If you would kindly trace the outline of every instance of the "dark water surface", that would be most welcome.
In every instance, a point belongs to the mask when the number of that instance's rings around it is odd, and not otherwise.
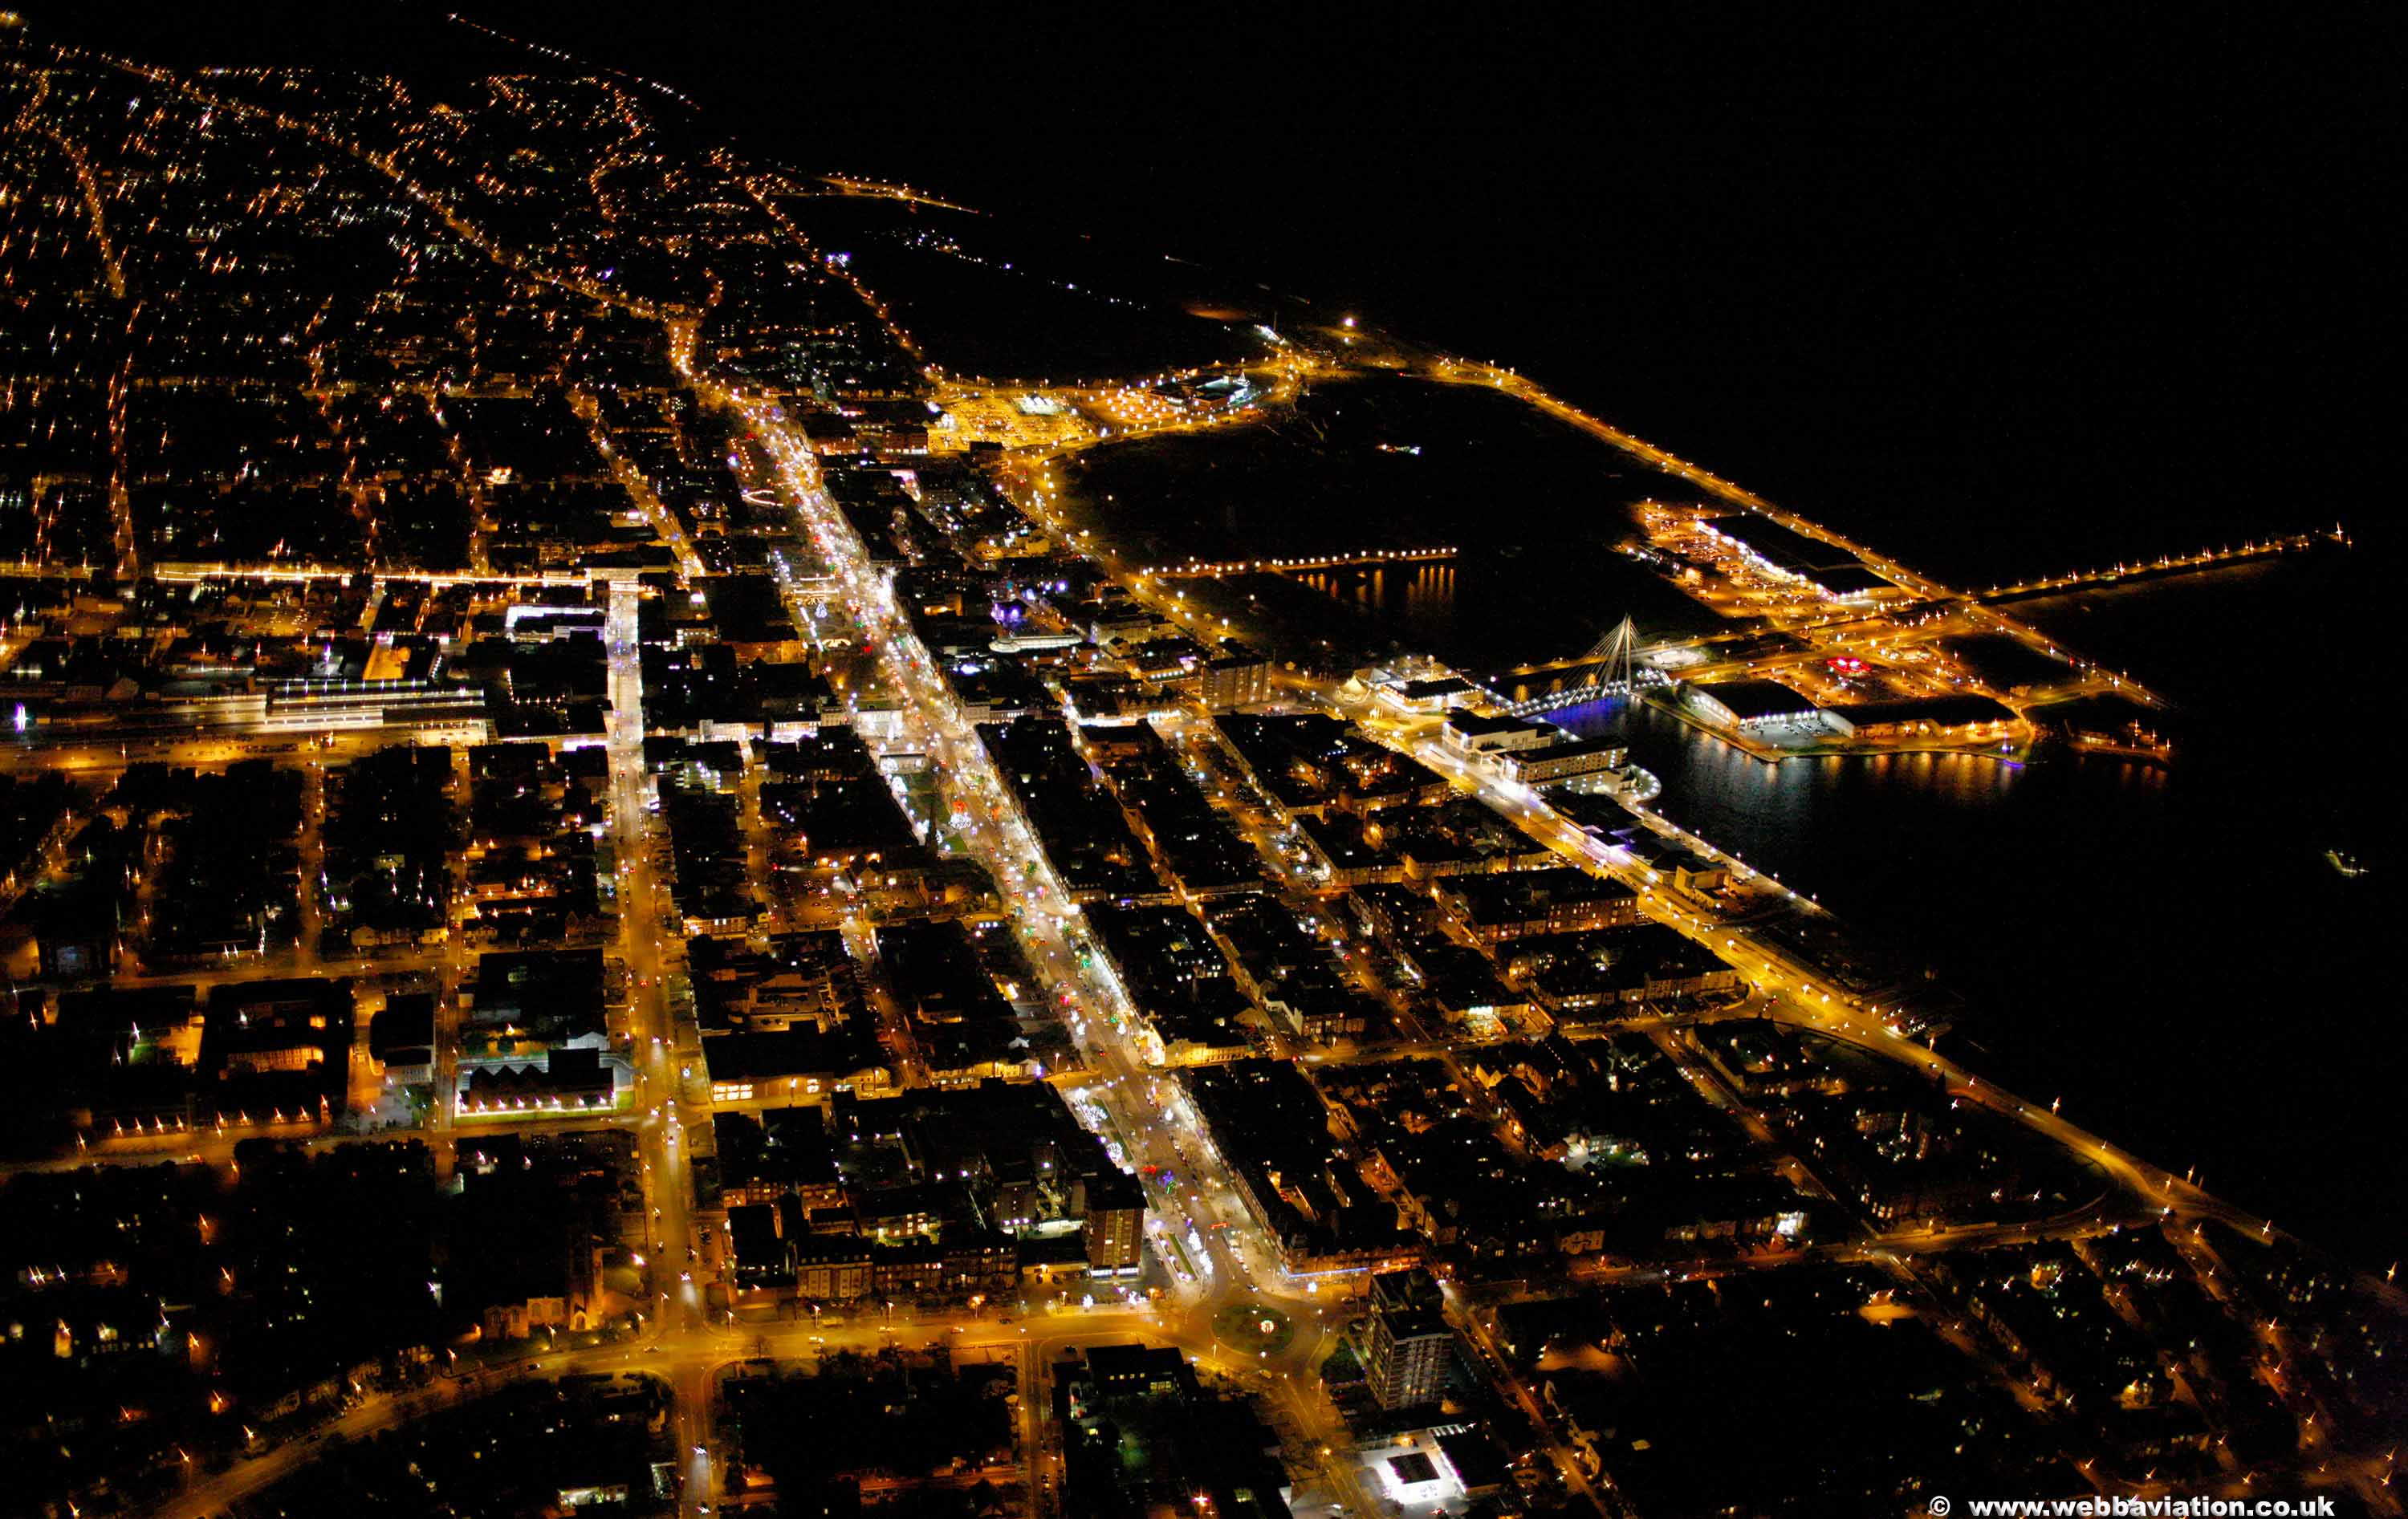
[[[2100,657],[2123,661],[2177,696],[2178,757],[2170,767],[2058,752],[2024,766],[1964,755],[1758,762],[1660,712],[1636,716],[1634,751],[1664,781],[1662,810],[1934,966],[1978,1010],[1963,1036],[1983,1048],[1974,1063],[2035,1100],[2063,1096],[2068,1115],[2176,1169],[2197,1165],[2218,1192],[2377,1268],[2408,1251],[2396,1199],[2408,1195],[2408,1156],[2387,1139],[2400,1073],[2408,1061],[2393,954],[2396,860],[2387,851],[2391,756],[2366,726],[2351,653],[2372,618],[2369,557],[2336,554],[2026,606],[2025,614]],[[2359,852],[2376,873],[2349,881],[2323,857],[2332,846]]]

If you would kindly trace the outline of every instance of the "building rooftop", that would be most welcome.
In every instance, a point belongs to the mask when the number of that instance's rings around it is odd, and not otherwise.
[[[1808,714],[1819,709],[1813,701],[1779,681],[1765,680],[1739,680],[1705,684],[1693,689],[1719,703],[1742,722],[1771,717]]]

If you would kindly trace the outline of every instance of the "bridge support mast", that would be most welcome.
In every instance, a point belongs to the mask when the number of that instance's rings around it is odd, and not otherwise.
[[[1594,645],[1585,657],[1598,662],[1594,679],[1599,691],[1611,691],[1618,685],[1626,698],[1636,698],[1635,670],[1636,631],[1633,620],[1627,616]]]

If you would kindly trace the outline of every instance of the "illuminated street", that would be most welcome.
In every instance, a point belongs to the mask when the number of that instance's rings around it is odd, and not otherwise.
[[[2371,1128],[2398,1042],[2380,996],[2386,780],[2364,669],[2390,589],[2353,526],[2372,489],[2363,390],[2362,101],[2382,94],[2351,19],[2274,30],[1933,22],[1923,38],[1717,32],[1690,58],[1635,19],[1458,17],[1435,29],[1293,16],[1263,38],[1197,18],[761,16],[249,11],[168,23],[35,2],[0,14],[0,961],[1,1512],[263,1519],[333,1512],[939,1519],[1611,1519],[1999,1512],[2101,1502],[2391,1514],[2408,1354],[2390,1152]]]

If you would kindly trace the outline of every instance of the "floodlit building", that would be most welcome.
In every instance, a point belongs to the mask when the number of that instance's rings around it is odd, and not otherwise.
[[[1208,709],[1225,710],[1260,703],[1270,699],[1269,659],[1236,640],[1223,640],[1219,654],[1202,666],[1199,695]]]
[[[1869,738],[1925,738],[1983,742],[2004,738],[2018,730],[2021,720],[2014,709],[1991,696],[1967,693],[1851,706],[1845,711],[1857,736]]]
[[[1527,751],[1548,746],[1561,738],[1561,730],[1549,724],[1502,717],[1484,717],[1475,713],[1457,711],[1445,722],[1441,738],[1448,747],[1464,754],[1491,754],[1512,751]]]
[[[1085,1185],[1085,1214],[1082,1226],[1086,1245],[1086,1258],[1092,1275],[1134,1275],[1140,1267],[1143,1239],[1144,1194],[1138,1181],[1118,1170],[1106,1170],[1087,1179]]]
[[[1848,551],[1799,533],[1759,516],[1743,513],[1704,522],[1700,524],[1710,537],[1735,549],[1759,573],[1811,587],[1832,599],[1853,602],[1904,595],[1904,588],[1871,570]]]
[[[1741,680],[1688,687],[1687,697],[1692,706],[1710,721],[1750,733],[1824,727],[1843,737],[1854,735],[1854,724],[1848,719],[1777,681],[1759,680]]]
[[[1507,752],[1500,757],[1499,767],[1508,778],[1529,786],[1621,768],[1627,759],[1627,747],[1616,738],[1594,738],[1559,741]]]
[[[1436,1404],[1442,1395],[1452,1362],[1454,1333],[1441,1313],[1440,1291],[1427,1271],[1418,1268],[1379,1273],[1371,1281],[1372,1312],[1367,1333],[1367,1369],[1369,1387],[1383,1408],[1390,1411]]]
[[[1443,678],[1392,681],[1380,685],[1380,692],[1409,712],[1430,713],[1459,708],[1478,699],[1479,692],[1460,677],[1448,676]]]

